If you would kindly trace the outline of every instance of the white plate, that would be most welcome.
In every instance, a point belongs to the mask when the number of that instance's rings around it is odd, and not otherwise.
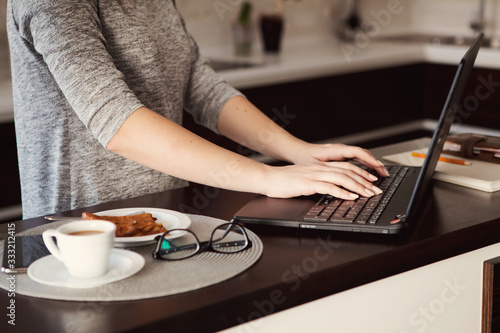
[[[143,256],[135,252],[122,249],[113,249],[110,258],[110,266],[107,273],[99,278],[87,279],[76,279],[70,276],[64,264],[52,255],[45,256],[32,263],[28,268],[28,276],[33,280],[40,283],[53,286],[72,288],[79,289],[97,287],[112,282],[124,279],[131,276],[141,270],[145,264],[145,260]]]
[[[162,224],[167,230],[176,229],[187,229],[191,224],[190,218],[186,215],[176,211],[157,208],[151,208],[140,207],[136,208],[128,208],[108,210],[94,213],[95,215],[110,216],[120,216],[133,214],[139,212],[151,213],[157,220],[155,221]],[[147,245],[155,243],[154,239],[158,234],[153,234],[153,235],[130,237],[115,237],[115,247],[130,247]],[[184,233],[174,233],[166,238],[174,238],[182,236]]]

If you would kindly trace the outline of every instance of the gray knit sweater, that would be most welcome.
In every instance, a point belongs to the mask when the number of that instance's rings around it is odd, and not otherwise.
[[[22,193],[23,218],[27,218],[185,186],[187,182],[159,172],[125,159],[104,148],[130,114],[141,106],[145,106],[180,124],[183,108],[192,113],[199,122],[215,131],[220,110],[227,100],[239,93],[217,76],[200,55],[194,41],[186,31],[182,18],[171,0],[12,0],[8,2],[7,17],[8,33],[11,52],[15,119]]]

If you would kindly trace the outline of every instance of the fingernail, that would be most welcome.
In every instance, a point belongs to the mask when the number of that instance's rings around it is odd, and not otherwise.
[[[366,188],[365,187],[365,191],[369,196],[373,196],[376,194],[370,190]]]
[[[387,175],[385,176],[390,176],[390,174],[388,170],[381,161],[377,160],[377,161],[380,165],[381,166],[383,167],[384,173]]]
[[[373,186],[372,188],[375,192],[377,194],[381,194],[383,191],[379,188],[377,186]]]
[[[378,180],[378,177],[374,176],[376,175],[370,174],[369,173],[369,178],[375,181]]]
[[[353,197],[351,198],[355,199],[359,198],[359,195],[353,193],[349,193],[350,197]]]

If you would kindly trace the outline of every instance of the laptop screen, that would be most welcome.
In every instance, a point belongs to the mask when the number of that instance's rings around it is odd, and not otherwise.
[[[422,201],[432,177],[452,124],[462,101],[462,97],[483,39],[483,33],[481,33],[462,59],[458,67],[449,93],[446,100],[439,120],[430,145],[416,185],[406,213],[406,217],[411,217],[418,203]]]

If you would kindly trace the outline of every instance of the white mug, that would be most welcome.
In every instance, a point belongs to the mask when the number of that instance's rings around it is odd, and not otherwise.
[[[56,229],[50,229],[43,232],[43,240],[48,250],[65,265],[71,277],[81,279],[88,279],[95,278],[105,275],[108,269],[110,255],[114,245],[115,230],[116,226],[112,222],[99,220],[92,220],[88,221],[80,221],[70,222],[61,226]],[[54,243],[53,237],[57,239],[57,245]]]

